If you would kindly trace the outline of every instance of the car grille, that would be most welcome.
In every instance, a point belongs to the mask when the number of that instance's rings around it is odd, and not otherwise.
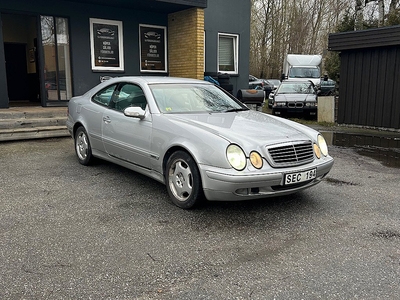
[[[288,104],[287,104],[289,108],[302,108],[304,104],[301,102],[294,102],[296,103],[292,102],[288,102]]]
[[[280,167],[295,166],[304,164],[313,161],[314,157],[313,147],[311,141],[299,141],[301,142],[287,143],[278,145],[274,145],[270,147],[267,147],[270,162],[273,167]]]

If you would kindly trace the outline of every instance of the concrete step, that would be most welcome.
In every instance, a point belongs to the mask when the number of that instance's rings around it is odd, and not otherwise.
[[[63,117],[67,117],[67,107],[57,107],[53,108],[43,107],[15,107],[17,108],[0,109],[0,120],[11,119],[29,119],[44,118]]]
[[[16,107],[14,108],[4,109],[0,110],[0,141],[7,141],[33,139],[70,136],[66,127],[67,113],[67,107],[56,107],[52,108],[46,107]]]
[[[46,118],[42,117],[40,118],[35,118],[13,119],[0,119],[0,130],[3,129],[9,129],[30,128],[36,127],[55,126],[62,126],[66,124],[67,117],[58,117]]]
[[[65,137],[70,136],[66,126],[46,126],[42,127],[23,128],[15,129],[4,129],[0,130],[0,141],[13,141],[18,140],[37,139],[42,138],[61,137]]]

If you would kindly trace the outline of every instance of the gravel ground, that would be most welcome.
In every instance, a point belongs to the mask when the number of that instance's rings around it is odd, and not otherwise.
[[[172,205],[163,185],[126,169],[102,161],[90,167],[80,166],[75,157],[72,138],[61,138],[1,143],[0,204],[0,299],[400,299],[400,169],[385,166],[376,160],[359,154],[352,148],[330,146],[330,153],[335,159],[335,165],[328,177],[317,186],[295,195],[257,201],[235,202],[209,202],[194,210],[186,211]]]

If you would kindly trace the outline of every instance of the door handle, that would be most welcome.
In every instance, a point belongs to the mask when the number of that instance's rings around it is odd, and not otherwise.
[[[103,121],[107,124],[111,123],[111,119],[107,116],[108,117],[103,117]]]

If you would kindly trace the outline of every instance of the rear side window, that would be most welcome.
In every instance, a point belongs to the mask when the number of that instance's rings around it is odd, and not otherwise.
[[[97,93],[92,97],[93,102],[97,103],[104,106],[108,106],[114,93],[117,84],[114,84],[103,89]]]

